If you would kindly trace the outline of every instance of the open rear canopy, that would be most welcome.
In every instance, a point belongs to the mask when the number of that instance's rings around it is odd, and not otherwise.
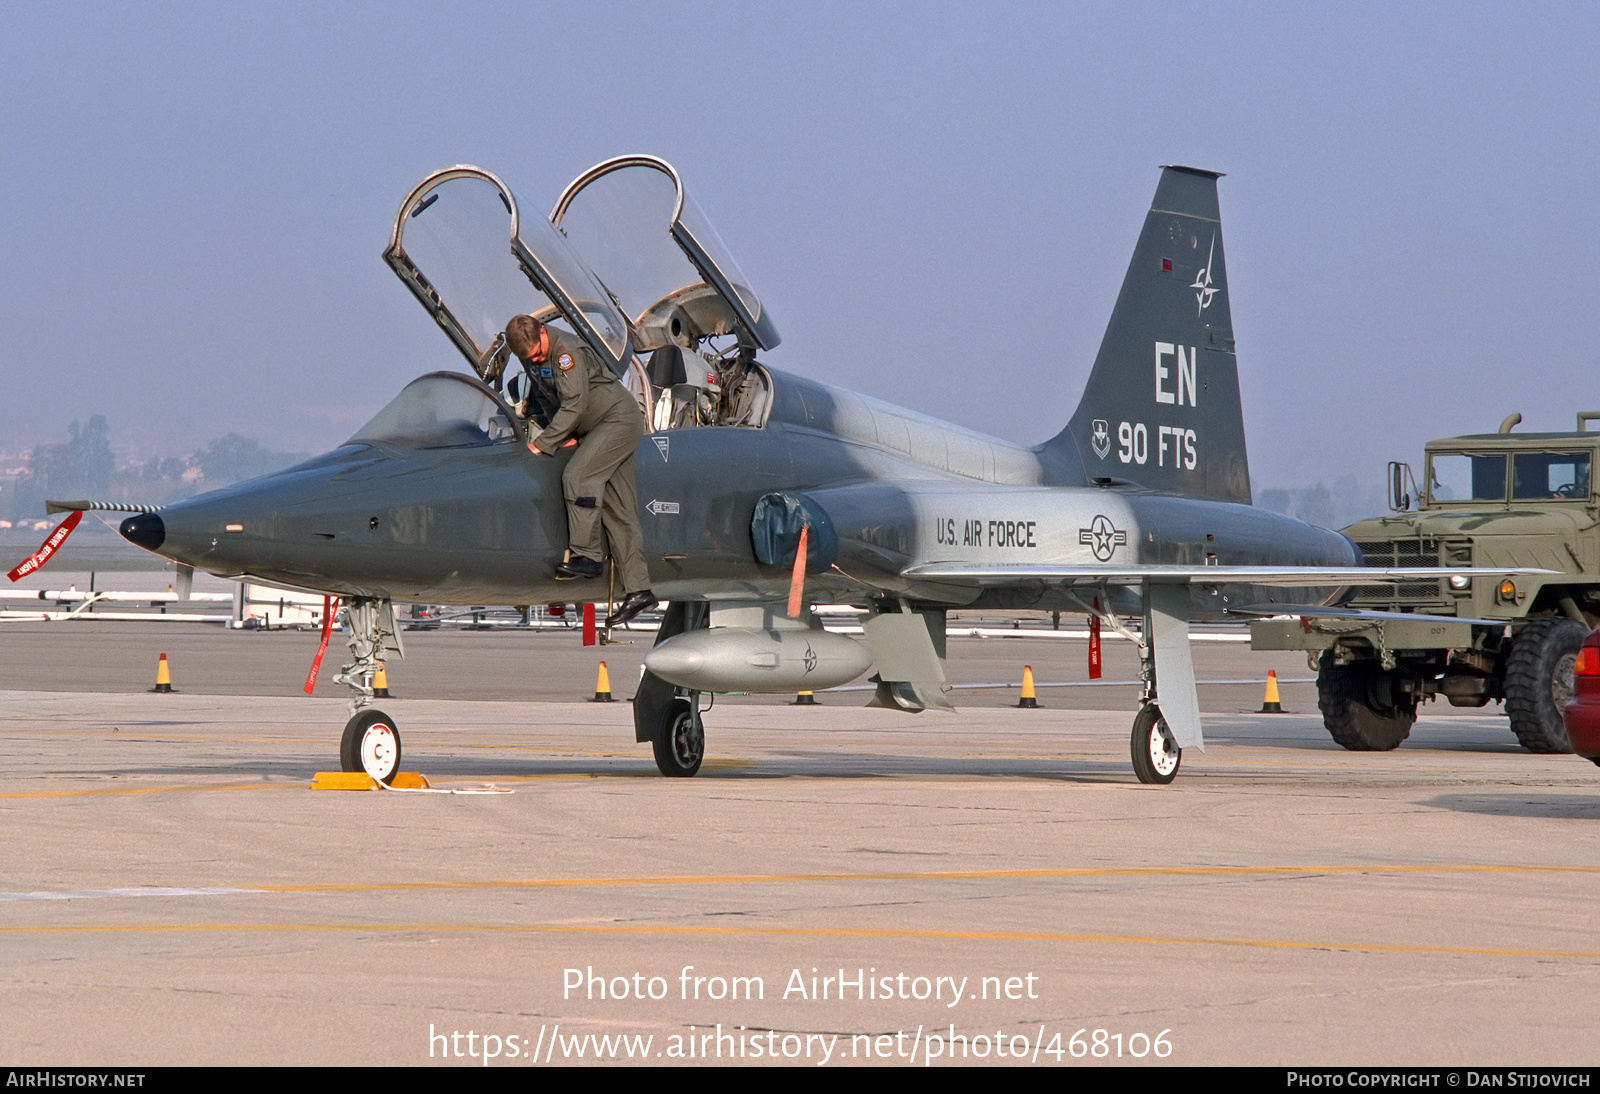
[[[422,180],[400,205],[384,259],[441,326],[480,377],[489,374],[492,360],[501,349],[503,327],[516,314],[532,314],[565,327],[583,339],[619,375],[625,374],[632,355],[627,321],[595,273],[578,258],[550,222],[538,214],[523,216],[516,195],[494,174],[473,166],[456,166],[434,172]]]
[[[676,170],[662,159],[635,154],[606,161],[585,172],[568,187],[549,218],[579,257],[603,279],[633,324],[637,350],[647,351],[684,339],[737,333],[741,341],[767,351],[778,345],[781,338],[754,291],[715,230],[686,191]]]

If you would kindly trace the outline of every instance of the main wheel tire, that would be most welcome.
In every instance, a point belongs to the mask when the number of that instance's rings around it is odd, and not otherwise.
[[[375,779],[390,785],[399,769],[402,751],[401,740],[395,721],[379,709],[367,709],[357,713],[346,725],[341,742],[341,767],[344,772],[363,772]]]
[[[682,698],[675,698],[663,709],[652,736],[653,751],[658,768],[663,775],[670,777],[693,777],[700,769],[704,756],[704,736],[703,725],[692,701]]]
[[[1319,708],[1322,712],[1325,727],[1336,742],[1346,749],[1354,751],[1386,751],[1394,749],[1407,738],[1416,718],[1415,702],[1397,702],[1392,707],[1382,708],[1374,701],[1373,690],[1383,674],[1374,665],[1359,663],[1341,666],[1334,663],[1332,651],[1323,651],[1317,683]]]
[[[1506,663],[1505,686],[1505,708],[1512,730],[1522,745],[1533,753],[1569,753],[1573,750],[1563,719],[1563,708],[1574,692],[1573,671],[1578,652],[1590,629],[1584,624],[1568,618],[1552,617],[1533,621],[1516,636]]]
[[[1163,785],[1171,783],[1175,778],[1181,762],[1181,749],[1177,746],[1169,728],[1156,705],[1147,703],[1140,710],[1134,721],[1130,744],[1131,755],[1135,773],[1141,783]]]

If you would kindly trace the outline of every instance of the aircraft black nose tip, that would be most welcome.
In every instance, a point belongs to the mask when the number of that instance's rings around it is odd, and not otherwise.
[[[165,526],[160,516],[153,513],[143,513],[128,518],[119,525],[119,532],[123,537],[138,546],[152,551],[159,550],[165,539]]]

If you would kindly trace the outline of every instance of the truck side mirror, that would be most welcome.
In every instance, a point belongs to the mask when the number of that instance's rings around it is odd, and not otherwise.
[[[1409,511],[1411,499],[1406,490],[1406,480],[1411,477],[1414,482],[1409,465],[1392,461],[1388,464],[1390,488],[1389,508],[1396,513]]]

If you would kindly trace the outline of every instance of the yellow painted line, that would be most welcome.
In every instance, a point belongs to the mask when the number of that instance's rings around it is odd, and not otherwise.
[[[1348,865],[1079,868],[911,872],[903,871],[727,875],[672,875],[629,877],[568,878],[419,882],[360,883],[305,885],[240,884],[239,891],[254,893],[348,893],[394,891],[428,891],[646,886],[713,885],[896,881],[1046,880],[1086,878],[1241,877],[1312,875],[1354,876],[1369,875],[1450,875],[1483,874],[1533,875],[1591,875],[1600,873],[1600,866],[1535,866],[1460,864],[1452,865],[1368,865]],[[274,784],[274,788],[300,787],[305,784]],[[245,786],[233,789],[257,789]]]
[[[84,738],[100,740],[124,740],[145,743],[156,742],[291,743],[321,743],[319,739],[306,738],[238,737],[187,736],[167,733],[158,734],[128,731],[88,733],[41,730],[24,733],[13,731],[0,739],[37,741],[42,738],[49,739]]]
[[[22,740],[35,741],[41,738],[84,738],[100,740],[117,740],[176,743],[280,743],[310,745],[325,747],[330,737],[297,738],[194,736],[132,732],[105,732],[89,733],[41,730],[25,732],[13,731],[0,735],[0,740]],[[460,742],[426,736],[427,731],[419,731],[407,737],[410,748],[447,746],[453,749],[467,749],[532,752],[554,754],[592,755],[623,758],[638,758],[639,752],[620,748],[603,749],[572,747]],[[471,732],[480,735],[487,731],[475,729],[454,732]],[[575,725],[574,728],[592,728],[586,725]],[[707,761],[704,766],[709,768],[713,761]]]
[[[67,738],[83,738],[101,740],[123,740],[143,742],[194,743],[277,743],[325,746],[329,737],[286,738],[266,737],[222,737],[129,731],[85,733],[40,730],[23,733],[15,731],[0,735],[0,739],[29,740]],[[624,754],[622,749],[594,749],[504,744],[479,744],[430,739],[424,735],[425,731],[417,731],[411,747],[423,744],[438,746],[447,744],[459,748],[607,755]]]
[[[214,791],[228,791],[302,789],[310,785],[305,782],[273,783],[202,786],[125,787],[91,789],[0,793],[0,799],[53,798],[107,796]]]
[[[0,934],[60,934],[214,932],[443,933],[642,935],[745,937],[843,937],[930,940],[1163,945],[1420,954],[1425,955],[1485,956],[1600,960],[1600,951],[1533,950],[1480,947],[1410,946],[1362,942],[1106,935],[1044,932],[948,931],[896,929],[600,925],[406,924],[232,924],[123,924],[64,926],[0,926]]]
[[[358,883],[319,885],[246,885],[253,891],[292,893],[451,890],[631,886],[715,885],[829,882],[894,881],[1039,880],[1086,878],[1140,877],[1241,876],[1409,874],[1476,874],[1481,873],[1590,875],[1600,873],[1600,866],[1507,866],[1467,865],[1257,866],[1081,868],[965,871],[895,872],[853,872],[796,874],[709,875],[528,879],[489,881]]]
[[[144,794],[285,789],[305,789],[310,787],[309,777],[306,781],[208,786],[121,787],[0,793],[0,800],[17,799],[115,796]],[[440,785],[489,782],[495,783],[628,778],[660,778],[655,768],[641,766],[637,771],[573,772],[518,776],[500,776],[496,775],[433,777]],[[756,761],[731,759],[705,761],[703,771],[733,770],[756,766]],[[626,757],[637,761],[639,757]]]
[[[311,784],[309,775],[304,781],[208,786],[127,787],[0,793],[0,800],[11,799],[109,796],[167,793],[258,790],[309,789]],[[441,784],[468,782],[516,782],[657,776],[652,768],[635,772],[585,773],[559,773],[529,776],[463,776],[438,779]]]

